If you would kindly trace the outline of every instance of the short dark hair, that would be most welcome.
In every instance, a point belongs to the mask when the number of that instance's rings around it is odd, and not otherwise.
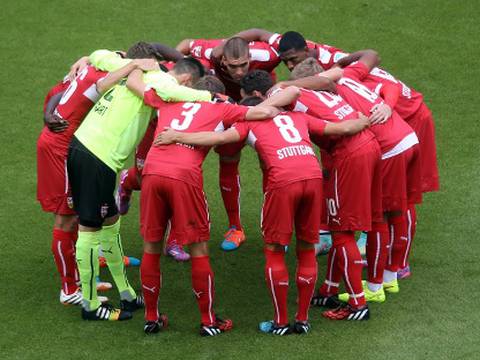
[[[141,41],[134,44],[127,50],[126,57],[130,59],[142,59],[151,58],[160,61],[164,60],[163,56],[150,44],[143,41]]]
[[[274,85],[273,79],[269,73],[263,70],[253,70],[248,73],[241,79],[240,84],[241,88],[244,90],[247,95],[251,95],[255,91],[259,91],[264,96],[270,88]]]
[[[300,50],[304,49],[307,45],[305,38],[299,33],[294,31],[289,31],[285,33],[284,33],[281,38],[279,44],[279,53],[283,53],[288,51],[292,49],[296,50]]]
[[[184,74],[192,74],[192,83],[196,83],[199,79],[205,75],[205,71],[202,64],[198,60],[191,57],[186,57],[181,59],[174,64],[173,70],[177,75]]]
[[[198,90],[205,90],[209,91],[214,94],[217,93],[225,94],[226,90],[224,84],[216,77],[212,75],[206,75],[201,78],[195,83],[194,88]]]
[[[238,37],[232,37],[225,42],[223,52],[223,56],[227,58],[233,59],[237,59],[242,57],[246,55],[248,56],[249,50],[248,42],[242,38]]]
[[[241,105],[250,106],[255,106],[259,104],[263,101],[260,97],[256,96],[250,96],[241,100],[239,104]]]

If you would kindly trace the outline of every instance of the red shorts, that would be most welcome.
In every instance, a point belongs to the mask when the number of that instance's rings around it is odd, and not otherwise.
[[[408,203],[417,204],[422,201],[421,180],[421,173],[419,153],[419,145],[417,144],[405,151],[395,156],[382,160],[382,179],[383,205],[384,211],[406,211]]]
[[[370,231],[372,222],[383,222],[382,197],[382,185],[381,152],[377,141],[373,140],[364,145],[354,153],[343,156],[333,157],[324,184],[324,190],[327,209],[327,223],[331,231]]]
[[[67,174],[66,165],[67,151],[61,151],[57,148],[55,148],[48,143],[40,136],[37,143],[37,199],[45,212],[51,212],[58,215],[75,215],[70,187]]]
[[[144,165],[145,160],[154,140],[154,136],[157,124],[157,118],[153,118],[150,122],[143,138],[139,145],[137,147],[135,157],[135,166],[137,170],[138,175],[141,176]]]
[[[215,152],[219,154],[221,156],[229,157],[233,157],[240,153],[243,148],[246,145],[245,141],[241,141],[239,142],[226,144],[218,146],[215,147]]]
[[[433,118],[430,110],[424,103],[411,118],[408,119],[408,123],[415,131],[419,140],[420,151],[421,181],[422,191],[426,192],[439,191],[439,178],[437,162],[435,136],[435,128]]]
[[[265,243],[285,245],[289,245],[293,232],[295,226],[296,238],[311,243],[318,243],[318,238],[321,220],[322,190],[322,179],[309,179],[307,180],[297,181],[287,185],[271,190],[265,194],[261,222],[262,231]]]
[[[182,181],[165,177],[158,175],[144,175],[142,181],[142,187],[140,205],[140,223],[141,233],[145,241],[150,242],[155,242],[162,241],[164,235],[168,220],[171,220],[171,235],[182,245],[210,240],[210,225],[208,207],[204,192],[199,188]]]

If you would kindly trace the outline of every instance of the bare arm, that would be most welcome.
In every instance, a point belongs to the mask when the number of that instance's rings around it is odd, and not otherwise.
[[[177,45],[175,49],[179,52],[184,55],[189,55],[190,51],[190,43],[195,39],[184,39],[178,44]]]
[[[191,145],[208,146],[222,145],[223,144],[236,142],[240,140],[240,135],[234,127],[222,132],[207,132],[185,133],[176,131],[170,128],[167,128],[156,137],[153,143],[155,146],[176,143],[182,143]]]
[[[84,68],[90,64],[89,58],[88,56],[84,56],[78,60],[72,65],[68,74],[68,78],[72,81],[74,80],[78,73],[82,71]]]
[[[155,48],[157,52],[163,56],[167,61],[172,61],[176,62],[184,57],[183,53],[179,51],[176,49],[169,47],[169,46],[158,43],[152,43],[151,45]]]
[[[271,37],[273,33],[263,29],[257,28],[254,28],[243,31],[242,31],[234,35],[235,37],[239,37],[249,42],[256,41],[268,42]]]
[[[116,84],[122,79],[128,76],[133,70],[138,69],[145,71],[154,70],[159,70],[158,63],[153,59],[136,59],[124,66],[118,70],[110,73],[104,78],[97,82],[97,91],[102,94]]]
[[[343,74],[343,70],[339,68],[333,68],[325,72],[315,75],[293,80],[282,82],[282,86],[295,86],[306,89],[315,90],[324,90],[331,91],[332,87],[332,83],[340,79]]]
[[[298,87],[294,86],[289,86],[284,89],[279,91],[278,91],[261,103],[264,105],[273,106],[278,107],[283,107],[292,104],[300,95],[300,91]]]
[[[277,107],[265,105],[262,103],[258,105],[253,107],[248,110],[245,116],[245,120],[250,121],[267,119],[268,118],[272,118],[276,116],[280,111]]]
[[[400,87],[395,84],[390,84],[386,83],[381,87],[380,92],[380,96],[384,99],[384,103],[375,105],[371,110],[370,120],[372,125],[385,123],[391,116],[394,108],[399,98],[400,94]]]
[[[361,50],[353,53],[339,60],[337,63],[340,67],[345,67],[356,61],[360,61],[364,63],[370,70],[379,65],[381,60],[378,54],[375,50],[369,49]]]
[[[370,123],[369,119],[361,113],[358,113],[359,118],[357,119],[346,120],[338,123],[332,123],[328,122],[324,130],[324,135],[335,135],[340,136],[353,135],[363,130],[368,127],[369,127]]]
[[[50,98],[46,106],[44,114],[44,123],[50,131],[57,133],[61,132],[67,129],[69,125],[67,121],[62,119],[55,115],[54,116],[54,111],[56,107],[59,103],[64,93],[65,92],[60,92]]]

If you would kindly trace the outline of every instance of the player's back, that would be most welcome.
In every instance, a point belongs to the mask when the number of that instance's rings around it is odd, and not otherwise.
[[[166,127],[170,127],[175,130],[183,132],[216,131],[221,131],[238,121],[243,121],[248,108],[242,106],[225,103],[201,102],[189,102],[167,103],[159,101],[158,106],[158,119],[155,137]],[[202,173],[202,164],[211,147],[197,146],[179,143],[168,145],[152,146],[146,158],[143,174],[154,174],[181,180],[199,187],[203,186]]]
[[[374,92],[372,91],[359,80],[362,76],[357,75],[364,71],[362,64],[351,65],[344,69],[344,76],[337,82],[337,92],[355,109],[360,111],[366,115],[370,115],[373,107],[382,104],[383,100]],[[408,136],[414,133],[413,129],[393,110],[392,116],[383,124],[374,125],[369,129],[374,133],[381,148],[383,154],[387,153]]]
[[[317,118],[336,123],[352,119],[358,118],[357,112],[339,95],[325,91],[314,91],[301,89],[300,96],[296,102],[294,110],[304,112]],[[352,136],[332,137],[320,137],[311,135],[312,141],[324,150],[333,155],[349,154],[354,152],[365,144],[376,137],[370,130],[366,129]]]
[[[395,111],[407,122],[410,117],[416,113],[423,103],[423,95],[414,89],[409,87],[386,71],[377,67],[376,67],[362,80],[367,87],[379,94],[382,86],[389,85],[399,86],[400,91],[400,95],[395,106]]]
[[[297,112],[284,112],[271,119],[260,121],[249,121],[234,125],[242,139],[246,138],[248,143],[256,150],[265,167],[264,176],[267,176],[266,191],[297,181],[322,177],[320,166],[309,137],[309,128],[314,127],[323,130],[324,123],[305,114]]]
[[[69,125],[65,131],[58,133],[49,132],[49,136],[53,142],[55,146],[61,147],[67,149],[73,135],[89,111],[100,97],[100,95],[97,91],[96,86],[97,81],[106,76],[107,73],[99,70],[92,66],[88,66],[83,69],[69,85],[66,89],[57,106],[54,113],[61,118],[67,121]]]

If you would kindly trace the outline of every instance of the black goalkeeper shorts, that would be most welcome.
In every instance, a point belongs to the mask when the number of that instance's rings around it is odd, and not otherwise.
[[[74,208],[79,218],[79,223],[84,226],[91,227],[101,227],[106,218],[117,215],[118,211],[115,200],[114,193],[116,185],[116,173],[90,151],[74,136],[69,148],[67,163],[67,167],[68,177],[71,188]]]

